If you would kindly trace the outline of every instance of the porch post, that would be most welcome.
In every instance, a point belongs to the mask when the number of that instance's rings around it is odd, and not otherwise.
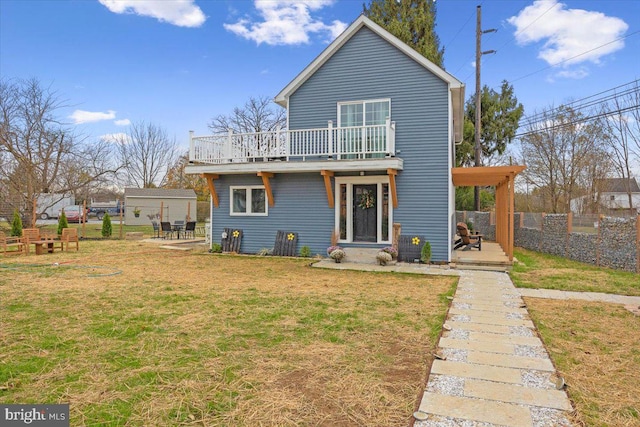
[[[333,121],[329,119],[328,124],[328,136],[327,140],[328,148],[328,156],[332,157],[334,153],[333,140]]]
[[[191,130],[189,132],[189,159],[187,160],[191,161],[195,160],[195,149],[193,139],[194,132],[195,131]]]
[[[225,155],[228,160],[231,160],[232,156],[232,145],[233,131],[234,130],[230,129],[228,130],[228,134],[227,143],[225,149]]]

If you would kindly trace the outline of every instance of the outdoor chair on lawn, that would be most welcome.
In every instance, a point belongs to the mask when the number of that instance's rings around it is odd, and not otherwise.
[[[465,251],[474,248],[476,248],[481,251],[482,237],[484,237],[480,234],[471,234],[468,229],[466,223],[460,221],[457,225],[457,231],[460,238],[455,241],[454,251],[460,248]]]
[[[169,235],[172,239],[173,237],[173,231],[174,233],[172,226],[170,222],[165,222],[163,221],[159,224],[161,225],[161,229],[163,233],[163,238],[166,239]]]
[[[192,239],[195,238],[195,234],[196,222],[194,221],[188,221],[185,226],[183,235],[186,238],[190,235]]]
[[[62,245],[62,250],[68,251],[71,244],[75,242],[76,251],[79,251],[79,243],[78,230],[75,228],[63,228],[61,237]]]
[[[16,254],[22,254],[27,252],[26,245],[21,237],[10,236],[6,236],[4,232],[0,231],[0,249],[5,255]]]
[[[153,233],[153,238],[160,238],[160,226],[158,222],[156,221],[152,221]]]

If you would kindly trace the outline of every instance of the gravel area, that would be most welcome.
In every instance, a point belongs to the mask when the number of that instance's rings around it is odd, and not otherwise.
[[[523,306],[524,304],[522,300],[520,301],[508,301],[504,302],[504,304],[506,307],[513,308],[519,308]]]
[[[455,329],[447,333],[447,338],[457,339],[462,340],[469,340],[470,331],[461,329]]]
[[[532,417],[533,427],[570,427],[572,426],[571,422],[567,419],[561,411],[555,409],[538,407],[530,407]]]
[[[536,336],[533,330],[527,327],[523,326],[510,326],[509,329],[509,333],[510,335],[527,337],[534,337]]]
[[[514,354],[518,356],[530,357],[543,358],[548,358],[547,354],[543,347],[536,346],[520,345],[515,345]]]
[[[508,312],[505,317],[508,319],[517,319],[521,320],[525,319],[525,316],[523,314],[514,312]]]
[[[527,387],[542,389],[552,389],[556,387],[550,382],[550,373],[534,370],[521,370],[521,375],[522,383]]]
[[[446,375],[431,375],[428,382],[426,390],[429,392],[454,396],[464,396],[464,378]]]
[[[468,357],[468,352],[467,350],[451,348],[445,348],[441,350],[442,354],[446,357],[448,361],[462,362],[466,362]]]
[[[431,415],[428,420],[422,421],[417,421],[414,423],[414,427],[497,427],[493,424],[486,423],[455,418]]]
[[[469,315],[464,315],[456,314],[458,315],[453,315],[450,320],[452,321],[461,322],[467,323],[471,321],[471,319]]]

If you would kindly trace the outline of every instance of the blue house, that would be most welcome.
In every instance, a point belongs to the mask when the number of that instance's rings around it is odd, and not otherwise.
[[[391,244],[394,224],[400,224],[402,235],[424,236],[432,245],[432,261],[450,261],[455,228],[454,187],[452,175],[455,159],[455,144],[462,140],[464,97],[464,84],[428,60],[365,16],[360,16],[310,64],[275,97],[275,101],[287,110],[288,128],[265,133],[191,136],[189,173],[200,174],[208,180],[212,196],[212,240],[218,243],[225,229],[242,230],[241,252],[250,253],[273,247],[277,231],[281,230],[297,234],[297,247],[310,246],[312,253],[325,254],[333,233],[338,233],[340,245],[346,247],[382,247]]]

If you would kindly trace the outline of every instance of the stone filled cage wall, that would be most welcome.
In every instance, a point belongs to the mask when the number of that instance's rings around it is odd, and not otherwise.
[[[595,224],[595,233],[573,231],[573,214],[544,214],[514,213],[514,246],[559,256],[585,263],[627,271],[640,273],[640,215],[628,218],[600,216]],[[490,212],[476,212],[456,211],[456,222],[473,222],[474,229],[484,235],[486,240],[495,240],[495,221]]]

